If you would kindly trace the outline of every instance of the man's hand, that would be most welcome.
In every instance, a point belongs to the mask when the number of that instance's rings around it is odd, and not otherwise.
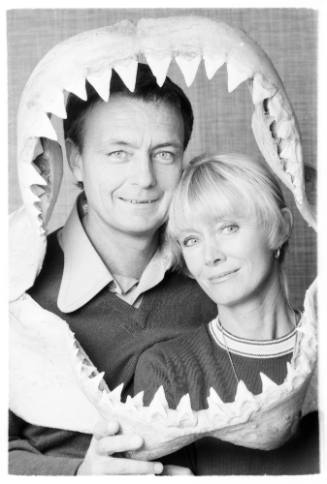
[[[109,422],[101,421],[96,426],[91,442],[84,459],[77,472],[77,475],[124,475],[161,474],[163,470],[163,465],[159,462],[150,462],[142,461],[120,457],[115,457],[114,454],[138,449],[143,445],[143,439],[137,435],[127,435],[119,434],[119,424],[116,422]]]

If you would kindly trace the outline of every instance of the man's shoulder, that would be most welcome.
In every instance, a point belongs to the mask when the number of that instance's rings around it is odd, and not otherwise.
[[[42,268],[32,287],[28,292],[40,305],[47,309],[52,310],[56,309],[56,303],[63,271],[64,261],[64,255],[58,241],[58,234],[61,229],[58,229],[47,236],[47,247],[46,252],[42,266]]]
[[[189,277],[180,271],[172,269],[167,271],[165,276],[162,282],[157,286],[161,291],[170,293],[170,297],[174,298],[176,297],[180,301],[191,296],[198,300],[203,300],[207,303],[209,301],[214,305],[212,301],[201,288],[195,280]]]

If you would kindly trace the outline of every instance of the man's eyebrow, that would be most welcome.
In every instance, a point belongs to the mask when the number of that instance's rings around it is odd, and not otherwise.
[[[124,141],[120,139],[113,138],[109,138],[105,140],[103,144],[111,144],[121,146],[136,147],[138,146],[131,141]],[[166,141],[168,142],[163,142],[158,144],[153,147],[153,149],[158,149],[163,148],[172,147],[176,149],[180,149],[184,148],[182,142],[174,141]]]
[[[172,147],[178,149],[182,148],[183,146],[184,145],[180,142],[164,142],[154,146],[155,149],[168,147]]]
[[[106,143],[115,144],[113,145],[128,146],[134,146],[132,142],[123,141],[123,140],[116,138],[118,139],[113,138],[109,138],[105,140],[104,139],[104,144]]]

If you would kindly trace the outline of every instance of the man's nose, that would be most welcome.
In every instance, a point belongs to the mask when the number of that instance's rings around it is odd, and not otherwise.
[[[134,159],[132,163],[131,172],[131,179],[132,183],[139,186],[143,188],[147,188],[155,185],[156,179],[153,170],[153,165],[151,159],[149,155],[144,154]]]
[[[225,260],[225,256],[216,238],[213,237],[209,240],[205,242],[204,256],[205,264],[209,266],[218,264],[219,263],[224,260]]]

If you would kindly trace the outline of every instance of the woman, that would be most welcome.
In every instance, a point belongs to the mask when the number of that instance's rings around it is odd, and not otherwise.
[[[296,327],[301,314],[289,304],[286,278],[282,268],[282,264],[292,227],[292,214],[286,206],[281,190],[275,177],[265,164],[241,154],[229,154],[217,156],[203,156],[194,160],[185,171],[172,201],[168,226],[168,233],[180,267],[194,278],[211,299],[218,305],[218,316],[208,324],[172,340],[155,345],[140,357],[135,374],[135,394],[145,388],[145,402],[149,404],[159,386],[163,385],[169,406],[174,409],[185,392],[189,394],[193,411],[208,408],[207,399],[213,388],[223,402],[233,402],[237,396],[237,390],[241,381],[253,395],[261,394],[266,376],[277,385],[282,384],[287,374],[288,364],[292,359],[297,337]],[[232,446],[219,449],[220,454],[213,453],[213,446],[222,445],[211,438],[211,452],[201,452],[201,441],[197,444],[197,473],[218,474],[223,472],[217,470],[223,461],[213,457],[225,452],[232,458],[231,463],[234,467],[232,472],[225,468],[226,473],[261,473],[272,471],[262,463],[251,467],[250,463],[254,455],[270,453],[244,449]],[[248,464],[238,472],[236,453],[249,453]],[[283,473],[287,473],[282,450],[277,462]],[[296,420],[289,429],[289,438],[296,430]]]

